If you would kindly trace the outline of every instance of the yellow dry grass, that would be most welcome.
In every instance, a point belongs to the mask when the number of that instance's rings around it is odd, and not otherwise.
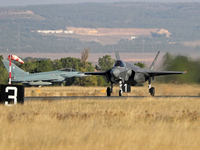
[[[70,86],[68,87],[34,87],[26,88],[25,91],[25,96],[72,96],[106,96],[106,94],[105,92],[101,92],[101,90],[106,90],[106,87],[86,87],[74,86]],[[156,91],[156,95],[190,95],[198,96],[200,92],[200,85],[189,85],[185,84],[181,85],[173,84],[160,84],[156,83],[155,85],[154,82],[152,86],[154,86]],[[149,96],[148,88],[148,84],[146,82],[143,87],[131,87],[131,93],[123,93],[124,96]],[[118,96],[119,87],[117,86],[115,86],[113,91],[112,96]]]
[[[162,98],[146,97],[142,98],[130,97],[119,97],[117,100],[112,98],[99,100],[92,99],[88,100],[84,96],[103,96],[107,94],[100,91],[106,89],[106,87],[79,87],[71,86],[69,87],[53,87],[31,88],[25,88],[25,96],[82,96],[84,97],[75,100],[49,101],[33,101],[25,102],[24,105],[17,105],[11,107],[0,105],[0,149],[21,150],[29,150],[36,149],[47,150],[52,150],[56,149],[61,150],[67,149],[74,150],[98,150],[102,149],[109,150],[111,149],[116,150],[161,150],[197,150],[200,146],[200,98]],[[164,84],[155,84],[156,91],[156,95],[199,95],[200,85],[186,85]],[[132,93],[123,93],[123,95],[132,96],[145,96],[149,95],[147,83],[142,87],[132,87]],[[118,95],[118,87],[116,86],[112,95]]]
[[[81,98],[77,100],[59,101],[36,101],[24,102],[26,104],[9,107],[1,105],[0,108],[0,149],[31,150],[31,149],[52,150],[56,149],[61,150],[67,149],[74,150],[103,150],[101,149],[110,150],[110,149],[117,150],[125,149],[128,150],[196,150],[200,148],[200,99],[186,98],[156,98],[151,97],[139,98],[126,98],[120,97],[119,99],[99,100],[87,100]]]

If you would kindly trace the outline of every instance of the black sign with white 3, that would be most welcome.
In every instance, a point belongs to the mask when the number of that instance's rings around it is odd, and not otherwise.
[[[1,97],[0,102],[6,105],[15,105],[19,103],[23,104],[24,102],[24,86],[20,85],[1,85]]]

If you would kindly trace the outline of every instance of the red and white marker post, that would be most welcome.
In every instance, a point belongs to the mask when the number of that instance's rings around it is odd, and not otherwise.
[[[20,62],[21,64],[25,64],[24,63],[18,56],[14,55],[10,55],[8,56],[9,62],[9,80],[8,84],[11,85],[11,60],[14,60]]]

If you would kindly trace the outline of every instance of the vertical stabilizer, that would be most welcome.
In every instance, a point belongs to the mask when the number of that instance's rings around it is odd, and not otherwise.
[[[119,52],[117,50],[115,53],[116,56],[116,60],[120,60]]]
[[[151,65],[149,69],[149,70],[153,70],[154,66],[155,63],[160,52],[159,50],[155,58],[154,59],[154,60]]]
[[[19,75],[28,74],[30,73],[26,72],[18,67],[13,63],[12,62],[11,68],[11,72],[12,76]],[[2,61],[7,71],[9,72],[9,61],[4,59]]]

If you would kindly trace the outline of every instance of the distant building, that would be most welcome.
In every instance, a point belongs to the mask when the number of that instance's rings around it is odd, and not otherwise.
[[[62,34],[60,33],[69,34],[73,34],[73,31],[72,30],[66,31],[68,30],[64,30],[60,29],[62,30],[37,30],[36,32],[40,33],[49,34]]]

